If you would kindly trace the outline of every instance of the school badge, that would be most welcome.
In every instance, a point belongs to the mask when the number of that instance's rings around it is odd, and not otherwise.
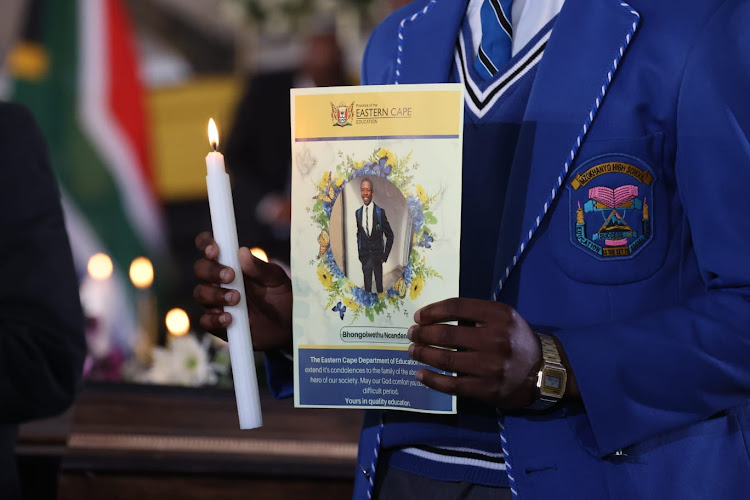
[[[616,258],[626,258],[634,254],[652,239],[652,224],[649,203],[653,204],[653,185],[654,177],[647,167],[643,168],[623,161],[610,161],[590,166],[584,165],[573,176],[568,186],[571,192],[571,211],[575,212],[571,219],[571,242],[603,259]]]
[[[345,127],[346,126],[352,126],[351,120],[354,114],[354,101],[348,106],[343,102],[337,105],[331,102],[331,118],[333,122],[333,126]]]

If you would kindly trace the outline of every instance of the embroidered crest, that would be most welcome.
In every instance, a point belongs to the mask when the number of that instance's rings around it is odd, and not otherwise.
[[[653,186],[654,176],[646,165],[639,166],[623,161],[608,161],[590,166],[584,165],[573,175],[569,185],[571,196],[571,242],[602,259],[631,257],[652,239],[652,224],[649,204],[653,205]],[[625,157],[629,161],[638,161],[634,158]]]

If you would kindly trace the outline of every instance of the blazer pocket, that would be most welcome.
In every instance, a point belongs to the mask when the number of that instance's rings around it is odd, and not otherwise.
[[[750,465],[737,416],[727,412],[723,412],[714,417],[652,438],[623,450],[625,455],[614,461],[610,474],[616,475],[620,486],[615,498],[632,499],[702,499],[706,498],[727,499],[747,498],[747,494],[750,489]]]
[[[551,216],[549,229],[553,248],[552,255],[560,269],[570,278],[580,282],[596,284],[622,284],[643,280],[654,274],[664,263],[668,243],[669,203],[664,175],[664,134],[658,133],[634,139],[588,140],[559,194],[558,203]]]

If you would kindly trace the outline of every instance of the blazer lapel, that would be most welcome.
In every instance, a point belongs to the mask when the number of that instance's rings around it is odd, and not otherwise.
[[[510,184],[519,188],[510,190],[503,212],[495,271],[496,283],[493,298],[497,297],[510,273],[525,251],[556,197],[593,122],[600,105],[606,101],[606,92],[637,27],[639,15],[627,5],[616,0],[566,0],[556,22],[539,66],[532,89],[517,147]]]
[[[452,64],[455,45],[468,0],[432,0],[424,2],[417,10],[409,12],[400,22],[398,36],[398,49],[394,75],[394,83],[405,84],[445,82],[449,76]]]

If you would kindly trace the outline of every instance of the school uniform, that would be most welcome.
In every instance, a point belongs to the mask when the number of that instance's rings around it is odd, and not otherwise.
[[[750,88],[750,2],[740,0],[666,1],[566,0],[559,13],[513,57],[498,79],[477,83],[466,63],[471,36],[465,29],[466,0],[418,0],[395,12],[374,31],[364,55],[363,84],[463,82],[467,89],[463,171],[461,295],[499,300],[516,308],[535,330],[556,335],[567,354],[582,395],[582,402],[564,402],[548,412],[510,411],[495,419],[494,410],[473,401],[459,401],[459,415],[441,417],[392,411],[368,411],[360,442],[354,498],[368,498],[381,467],[388,466],[430,478],[509,487],[517,498],[652,499],[742,498],[750,489],[750,264],[750,220],[743,213],[750,179],[750,110],[745,89]],[[468,445],[481,468],[439,459]]]
[[[743,91],[750,83],[750,37],[744,27],[750,20],[750,3],[741,1],[664,2],[599,0],[566,0],[545,43],[524,107],[505,186],[496,186],[505,196],[496,238],[492,291],[498,300],[513,305],[529,323],[560,338],[581,389],[583,404],[565,404],[548,413],[517,412],[501,419],[510,484],[521,498],[738,498],[750,490],[748,443],[750,436],[750,263],[746,257],[750,224],[742,214],[745,189],[750,183],[750,109]],[[466,1],[415,1],[382,24],[371,37],[362,68],[366,84],[450,82]],[[388,447],[400,446],[392,436],[409,429],[389,429],[387,414],[383,428],[375,416],[364,425],[359,464],[370,464],[376,436]],[[464,149],[464,190],[473,165],[483,162],[484,148]],[[481,225],[463,217],[462,233],[477,233]],[[355,496],[365,497],[369,478],[360,478]]]

